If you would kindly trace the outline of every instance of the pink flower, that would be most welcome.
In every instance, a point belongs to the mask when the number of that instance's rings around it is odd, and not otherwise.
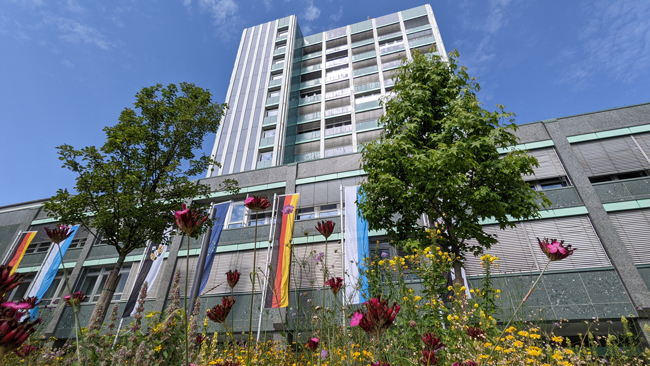
[[[330,286],[332,293],[336,296],[340,289],[342,285],[343,281],[343,279],[339,277],[335,277],[328,280],[325,284],[329,286]]]
[[[284,214],[288,215],[294,212],[294,206],[292,205],[286,205],[288,206],[284,206],[284,209],[283,207],[282,211]]]
[[[269,200],[268,202],[267,197],[256,196],[253,196],[249,197],[245,200],[244,205],[249,209],[254,211],[258,211],[263,210],[269,207],[270,205]]]
[[[59,225],[53,229],[50,229],[46,227],[44,229],[51,241],[58,244],[62,242],[66,239],[72,234],[72,230],[64,225]]]
[[[544,238],[544,241],[537,238],[540,248],[550,261],[558,261],[566,258],[572,254],[576,250],[571,248],[571,245],[564,246],[564,241],[557,241],[556,239],[552,239]]]
[[[325,221],[322,221],[315,227],[319,232],[322,235],[327,239],[330,237],[334,230],[335,224],[333,221],[329,220]]]
[[[9,302],[5,302],[1,304],[0,305],[0,306],[10,308],[15,310],[30,309],[32,308],[32,305],[28,303],[21,303]]]
[[[305,347],[312,351],[316,351],[318,348],[319,342],[319,338],[314,337],[309,340],[308,341]]]
[[[354,327],[359,325],[362,318],[363,318],[363,314],[359,312],[355,312],[352,316],[350,324],[350,326]]]
[[[71,295],[68,295],[64,296],[64,302],[69,306],[79,306],[87,297],[86,295],[81,292],[76,292]]]
[[[366,312],[356,312],[361,315],[358,324],[364,331],[379,340],[384,331],[388,329],[395,319],[400,310],[400,306],[394,302],[392,306],[388,306],[388,300],[382,300],[380,295],[362,304],[366,307]]]
[[[203,214],[203,212],[197,209],[188,209],[186,205],[182,203],[182,210],[175,212],[176,223],[180,230],[184,232],[185,234],[190,235],[197,229],[201,227],[206,220],[207,220],[208,216],[201,217]]]

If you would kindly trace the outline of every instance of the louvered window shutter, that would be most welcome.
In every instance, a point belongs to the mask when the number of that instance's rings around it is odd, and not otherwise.
[[[130,271],[128,275],[129,276],[125,285],[123,293],[121,299],[124,300],[128,299],[132,290],[132,288],[138,274],[138,269],[139,265],[136,261],[131,267]],[[151,289],[147,292],[147,297],[150,297]]]
[[[321,264],[316,265],[313,260],[316,253],[325,252],[325,243],[294,246],[294,251],[295,257],[292,259],[290,279],[290,288],[294,289],[296,285],[300,288],[310,288],[315,287],[317,288],[322,286],[323,274]],[[328,243],[328,253],[327,260],[329,277],[340,277],[344,278],[342,270],[342,262],[341,244],[337,241]]]
[[[509,228],[500,231],[497,225],[485,226],[484,230],[488,233],[498,235],[499,242],[484,253],[495,255],[500,258],[499,268],[495,269],[495,273],[511,273],[539,271],[546,265],[547,259],[539,247],[537,238],[543,239],[544,237],[560,239],[578,249],[573,255],[566,259],[549,264],[548,270],[572,270],[588,268],[607,267],[611,264],[587,216],[573,217],[522,222],[518,223],[515,228]],[[480,259],[468,253],[465,265],[468,275],[480,275],[484,273],[483,269],[480,264]]]
[[[637,210],[635,211],[625,211],[610,213],[609,216],[625,246],[635,265],[650,264],[650,245],[649,241],[650,235],[650,210]]]
[[[644,134],[634,135],[634,137],[637,142],[641,148],[645,153],[648,156],[650,156],[650,133],[646,133]]]
[[[177,265],[176,270],[180,270],[180,284],[181,294],[184,294],[185,284],[186,279],[187,275],[186,270],[186,263],[187,257],[182,257],[177,260]],[[190,294],[193,283],[194,276],[198,259],[198,256],[193,256],[189,258],[189,273],[188,290],[188,294]]]
[[[650,168],[650,165],[645,158],[630,136],[626,136],[610,139],[586,142],[573,145],[574,152],[588,176],[595,176],[620,173],[646,169]]]
[[[236,264],[235,258],[236,256],[234,252],[229,252],[215,255],[213,263],[206,286],[206,288],[202,292],[210,294],[230,294],[231,290],[227,282],[226,272],[230,270],[238,270],[241,274],[240,279],[234,290],[235,293],[242,292],[244,287],[245,287],[244,282],[249,282],[248,287],[250,291],[250,281],[248,275],[249,272],[243,272]]]
[[[528,154],[538,159],[539,167],[534,168],[534,175],[523,176],[525,180],[536,180],[566,176],[567,175],[563,166],[555,150],[556,149],[552,147],[540,149],[532,150]]]

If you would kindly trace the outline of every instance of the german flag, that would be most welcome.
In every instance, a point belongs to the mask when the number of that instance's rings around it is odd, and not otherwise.
[[[12,267],[11,272],[9,273],[13,274],[16,270],[22,259],[29,245],[35,236],[37,232],[35,231],[29,231],[27,232],[23,232],[18,236],[17,241],[17,245],[14,246],[14,249],[9,258],[6,264]]]
[[[272,253],[268,286],[265,299],[265,308],[280,308],[288,306],[289,290],[289,278],[292,249],[290,245],[292,237],[295,216],[299,194],[279,196],[274,208],[276,215],[276,220],[274,228]],[[289,214],[284,213],[284,207],[293,206],[292,212]]]

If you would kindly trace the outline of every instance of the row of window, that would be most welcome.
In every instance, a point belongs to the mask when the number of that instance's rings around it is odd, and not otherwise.
[[[246,209],[242,200],[232,204],[226,219],[226,227],[230,229],[248,226],[254,226],[257,218],[257,225],[270,224],[272,219],[272,212],[270,208],[265,211],[260,211],[257,214]],[[297,208],[295,220],[302,220],[338,216],[341,214],[339,204],[330,204],[318,206]]]

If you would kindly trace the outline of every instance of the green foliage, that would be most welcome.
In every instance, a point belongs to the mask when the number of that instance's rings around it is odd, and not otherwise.
[[[409,248],[407,239],[424,239],[428,235],[424,227],[417,225],[423,214],[440,224],[441,237],[437,240],[439,245],[450,250],[458,264],[466,252],[480,253],[497,241],[496,237],[483,231],[481,220],[494,219],[503,228],[514,225],[508,220],[538,217],[538,201],[548,204],[543,194],[536,192],[522,179],[522,175],[531,174],[537,163],[536,159],[520,151],[513,151],[501,157],[497,149],[517,144],[517,139],[511,131],[516,130],[513,113],[506,112],[500,104],[494,113],[483,109],[476,95],[480,86],[457,62],[458,52],[450,53],[449,62],[442,62],[438,56],[419,54],[415,52],[412,61],[403,63],[395,76],[395,97],[385,102],[386,113],[382,120],[384,132],[381,138],[365,145],[362,157],[362,167],[369,177],[361,186],[364,196],[358,206],[373,230],[385,229],[397,245]]]
[[[187,83],[180,83],[180,91],[174,83],[164,88],[160,85],[144,88],[136,95],[135,110],[126,107],[122,112],[117,125],[104,128],[107,140],[101,148],[90,146],[78,150],[67,144],[58,147],[60,158],[64,167],[77,174],[74,196],[62,188],[44,207],[50,216],[59,218],[60,222],[66,224],[80,223],[86,227],[94,227],[106,243],[115,247],[120,255],[126,255],[135,249],[143,247],[149,239],[159,243],[166,240],[163,232],[174,224],[174,212],[186,198],[205,197],[210,191],[210,187],[191,181],[187,178],[204,172],[213,161],[206,154],[196,157],[195,150],[200,149],[206,134],[215,132],[227,106],[211,102],[211,92]],[[228,181],[223,188],[232,189],[236,182]]]

